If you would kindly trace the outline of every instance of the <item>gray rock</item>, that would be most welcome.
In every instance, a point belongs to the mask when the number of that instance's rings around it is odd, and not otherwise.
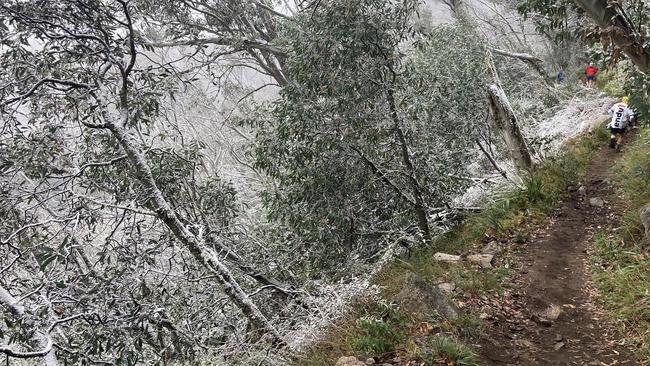
[[[449,319],[456,319],[458,316],[458,309],[442,290],[429,284],[425,280],[413,273],[409,273],[401,291],[396,295],[396,301],[402,310],[407,313],[414,314],[424,314],[433,310],[442,316]]]
[[[368,358],[365,363],[365,365],[369,365],[368,366],[376,364],[375,363],[375,362],[374,358]]]
[[[516,340],[513,342],[517,347],[522,348],[533,348],[535,347],[533,343],[531,341],[527,340],[519,339],[521,340]]]
[[[554,346],[554,350],[557,351],[564,347],[565,345],[565,343],[563,342],[556,342]]]
[[[456,289],[456,285],[453,283],[441,283],[436,286],[445,293],[450,293],[454,291]]]
[[[562,312],[562,310],[560,306],[553,304],[549,306],[543,311],[538,314],[540,318],[544,318],[553,321],[557,320]]]
[[[353,356],[343,356],[338,359],[335,365],[336,366],[365,366],[365,363],[362,362],[355,357]]]
[[[577,193],[581,196],[586,196],[586,188],[584,186],[580,186],[577,191]]]
[[[467,258],[470,262],[478,264],[483,268],[492,268],[492,261],[494,256],[490,254],[477,254],[473,255],[469,255]]]
[[[482,254],[496,255],[502,251],[502,248],[497,241],[491,241],[482,248],[481,253]]]
[[[603,199],[599,197],[592,197],[591,199],[590,197],[589,204],[593,207],[604,207],[605,203]]]
[[[462,260],[462,257],[457,255],[452,255],[444,253],[438,252],[434,254],[433,259],[437,261],[453,262],[457,262]]]
[[[649,241],[650,241],[650,203],[648,203],[641,208],[639,212],[640,214],[640,218],[645,230],[645,239]]]

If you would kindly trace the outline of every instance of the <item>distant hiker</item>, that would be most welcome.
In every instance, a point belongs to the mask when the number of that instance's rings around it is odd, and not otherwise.
[[[586,86],[590,88],[594,85],[593,84],[595,77],[599,69],[593,65],[593,62],[590,62],[588,66],[585,68],[586,82]]]
[[[615,148],[619,152],[623,142],[623,137],[628,127],[631,117],[634,113],[628,106],[629,97],[623,97],[621,101],[615,104],[609,109],[608,113],[611,119],[607,126],[611,133],[609,145],[610,148]]]
[[[561,70],[559,70],[559,71],[556,78],[556,82],[561,83],[565,80],[566,77],[563,71]]]

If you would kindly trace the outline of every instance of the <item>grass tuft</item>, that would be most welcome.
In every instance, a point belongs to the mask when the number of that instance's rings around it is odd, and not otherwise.
[[[477,355],[468,347],[447,336],[437,335],[429,339],[428,344],[430,347],[430,351],[425,355],[426,365],[436,365],[443,364],[448,365],[471,366],[480,366],[480,361]]]
[[[381,355],[395,351],[395,346],[401,342],[404,338],[408,323],[407,319],[400,311],[396,305],[383,301],[379,301],[363,309],[361,313],[365,313],[356,320],[356,326],[349,338],[348,342],[353,350],[360,352],[366,355]]]

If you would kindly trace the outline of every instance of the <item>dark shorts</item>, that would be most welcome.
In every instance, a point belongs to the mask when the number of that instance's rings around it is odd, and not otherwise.
[[[625,128],[610,128],[611,133],[616,135],[617,134],[625,134],[626,130]]]
[[[595,76],[596,75],[587,75],[586,78],[587,81],[593,81]]]

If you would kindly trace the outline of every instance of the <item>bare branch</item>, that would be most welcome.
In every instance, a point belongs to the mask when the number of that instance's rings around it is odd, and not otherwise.
[[[61,85],[68,86],[74,88],[78,88],[91,89],[93,86],[89,84],[79,83],[74,81],[68,80],[64,80],[52,78],[44,78],[38,82],[34,85],[28,91],[23,94],[13,98],[10,98],[0,103],[0,107],[11,104],[17,101],[21,101],[32,96],[40,87],[46,84]]]
[[[266,51],[278,56],[286,57],[288,55],[284,51],[270,44],[257,41],[232,39],[224,37],[213,37],[211,38],[202,38],[187,40],[182,40],[170,42],[156,42],[146,43],[150,46],[163,48],[167,47],[188,46],[214,45],[223,46],[228,46],[233,47],[241,51],[248,49],[256,49]]]

